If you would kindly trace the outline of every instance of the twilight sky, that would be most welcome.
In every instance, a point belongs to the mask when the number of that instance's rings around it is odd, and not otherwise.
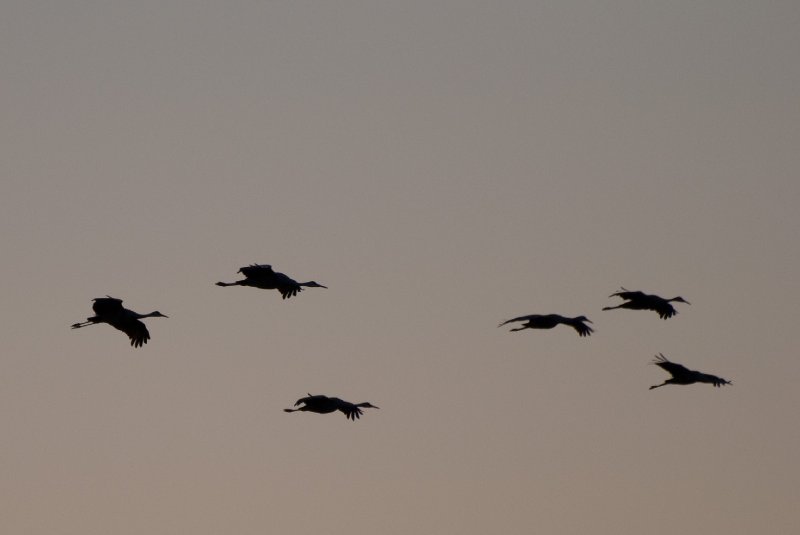
[[[788,534],[800,526],[800,405],[797,330],[800,262],[800,4],[794,1],[373,1],[8,1],[0,9],[0,174],[1,369],[0,386],[0,531],[20,535],[413,534]],[[73,331],[68,326],[91,315],[91,299],[108,293],[140,313],[158,309],[170,318],[146,320],[153,339],[139,350],[108,325]],[[283,302],[277,292],[213,286],[253,261],[327,285]],[[600,311],[619,286],[688,299],[675,318],[663,322],[653,312]],[[550,312],[591,317],[597,333],[584,339],[568,328],[512,333],[496,324],[516,315]],[[380,405],[353,424],[342,416],[281,412],[309,391]],[[668,375],[648,363],[659,351],[679,363],[733,380],[733,386],[672,386],[648,391]]]

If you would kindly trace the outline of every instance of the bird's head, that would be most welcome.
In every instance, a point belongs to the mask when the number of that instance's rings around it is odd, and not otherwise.
[[[155,311],[149,314],[150,317],[161,317],[168,318],[168,316],[158,311]]]
[[[372,408],[379,409],[379,407],[375,406],[368,402],[364,402],[356,405],[357,407],[368,408]]]
[[[691,305],[691,303],[690,303],[683,298],[679,296],[669,300],[675,302],[679,302],[684,303],[688,305]]]
[[[312,287],[316,287],[323,288],[327,289],[327,287],[318,283],[315,281],[310,281],[306,283],[305,282],[305,286]]]

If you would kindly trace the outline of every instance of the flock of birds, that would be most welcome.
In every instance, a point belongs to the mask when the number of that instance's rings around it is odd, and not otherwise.
[[[142,319],[152,317],[169,317],[158,311],[142,314],[133,311],[122,306],[122,300],[109,296],[92,299],[94,315],[79,323],[70,326],[75,329],[97,324],[105,323],[125,333],[134,348],[143,346],[150,338],[150,334]],[[307,287],[328,288],[314,281],[298,282],[283,273],[275,272],[269,264],[253,264],[239,269],[244,279],[229,283],[217,282],[218,287],[245,286],[269,290],[277,290],[284,299],[292,298]],[[632,291],[622,288],[608,297],[620,297],[624,302],[616,306],[605,307],[601,310],[623,309],[655,311],[663,319],[671,318],[678,312],[671,303],[675,302],[691,304],[680,296],[668,299],[638,291]],[[309,394],[295,402],[293,408],[284,409],[285,412],[311,412],[326,414],[340,411],[349,419],[355,421],[363,414],[362,408],[380,408],[368,402],[352,403],[339,398]],[[556,314],[532,314],[516,317],[502,322],[498,327],[521,321],[521,326],[509,330],[513,332],[529,329],[551,329],[559,325],[574,327],[580,337],[590,336],[594,331],[587,316],[567,317]],[[672,376],[660,384],[651,386],[650,390],[670,384],[683,385],[698,383],[707,383],[717,387],[733,383],[717,376],[691,370],[680,364],[672,362],[659,353],[653,362]]]

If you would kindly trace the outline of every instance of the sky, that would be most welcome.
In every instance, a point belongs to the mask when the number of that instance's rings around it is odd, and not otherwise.
[[[4,533],[78,535],[322,533],[369,534],[787,534],[800,526],[800,443],[797,342],[800,202],[800,4],[792,1],[416,1],[9,1],[0,6],[0,166],[1,328],[0,429],[0,527]],[[153,339],[134,350],[123,334],[105,325],[72,331],[69,326],[91,315],[91,298],[117,296],[137,312],[161,311],[170,318],[146,320]],[[249,263],[268,263],[294,278],[324,283],[284,302],[275,291],[215,287]],[[601,310],[620,287],[689,300],[666,322],[651,312]],[[532,312],[587,315],[597,331],[584,339],[569,328],[509,333],[500,321]],[[377,404],[354,423],[341,416],[282,412],[308,392]],[[668,376],[650,362],[656,354],[734,382],[718,390],[706,384],[648,389]]]

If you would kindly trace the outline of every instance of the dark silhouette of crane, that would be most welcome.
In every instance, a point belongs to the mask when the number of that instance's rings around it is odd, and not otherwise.
[[[670,302],[679,302],[687,304],[691,304],[680,296],[668,299],[655,295],[646,294],[640,291],[630,291],[622,287],[620,291],[612,294],[608,297],[620,297],[626,301],[620,305],[609,307],[605,307],[601,310],[610,310],[622,308],[637,310],[651,310],[657,312],[662,319],[667,319],[678,313]]]
[[[671,374],[673,376],[666,380],[661,384],[651,386],[650,389],[657,388],[668,384],[687,385],[697,383],[708,383],[716,387],[733,383],[720,377],[691,370],[680,364],[669,361],[663,354],[659,353],[652,363],[660,367]]]
[[[302,282],[298,282],[283,273],[275,272],[270,265],[266,265],[252,264],[252,265],[240,268],[238,272],[244,275],[245,279],[229,283],[221,282],[217,282],[216,285],[225,287],[230,286],[248,286],[256,288],[271,290],[276,289],[281,293],[283,300],[296,295],[306,287],[311,287],[328,288],[314,281]]]
[[[93,308],[95,315],[89,318],[84,322],[72,324],[71,328],[75,329],[101,323],[106,323],[123,332],[129,337],[133,347],[140,347],[150,339],[150,333],[141,319],[149,317],[169,317],[156,310],[147,314],[140,314],[123,307],[121,299],[106,296],[106,297],[93,299]]]
[[[362,408],[373,408],[378,409],[379,407],[375,406],[368,402],[364,402],[355,404],[335,397],[330,397],[323,395],[311,395],[309,392],[308,396],[300,399],[295,402],[294,407],[299,407],[292,409],[284,409],[285,412],[307,411],[322,414],[326,414],[334,412],[338,410],[345,414],[346,418],[354,421],[359,418],[363,413]]]
[[[588,336],[595,330],[585,323],[592,323],[587,317],[583,316],[573,317],[575,318],[566,317],[556,314],[552,314],[542,315],[535,314],[522,316],[507,320],[497,326],[500,327],[510,323],[519,321],[526,322],[520,327],[509,330],[512,332],[528,329],[551,329],[560,324],[568,325],[574,328],[581,337]]]

